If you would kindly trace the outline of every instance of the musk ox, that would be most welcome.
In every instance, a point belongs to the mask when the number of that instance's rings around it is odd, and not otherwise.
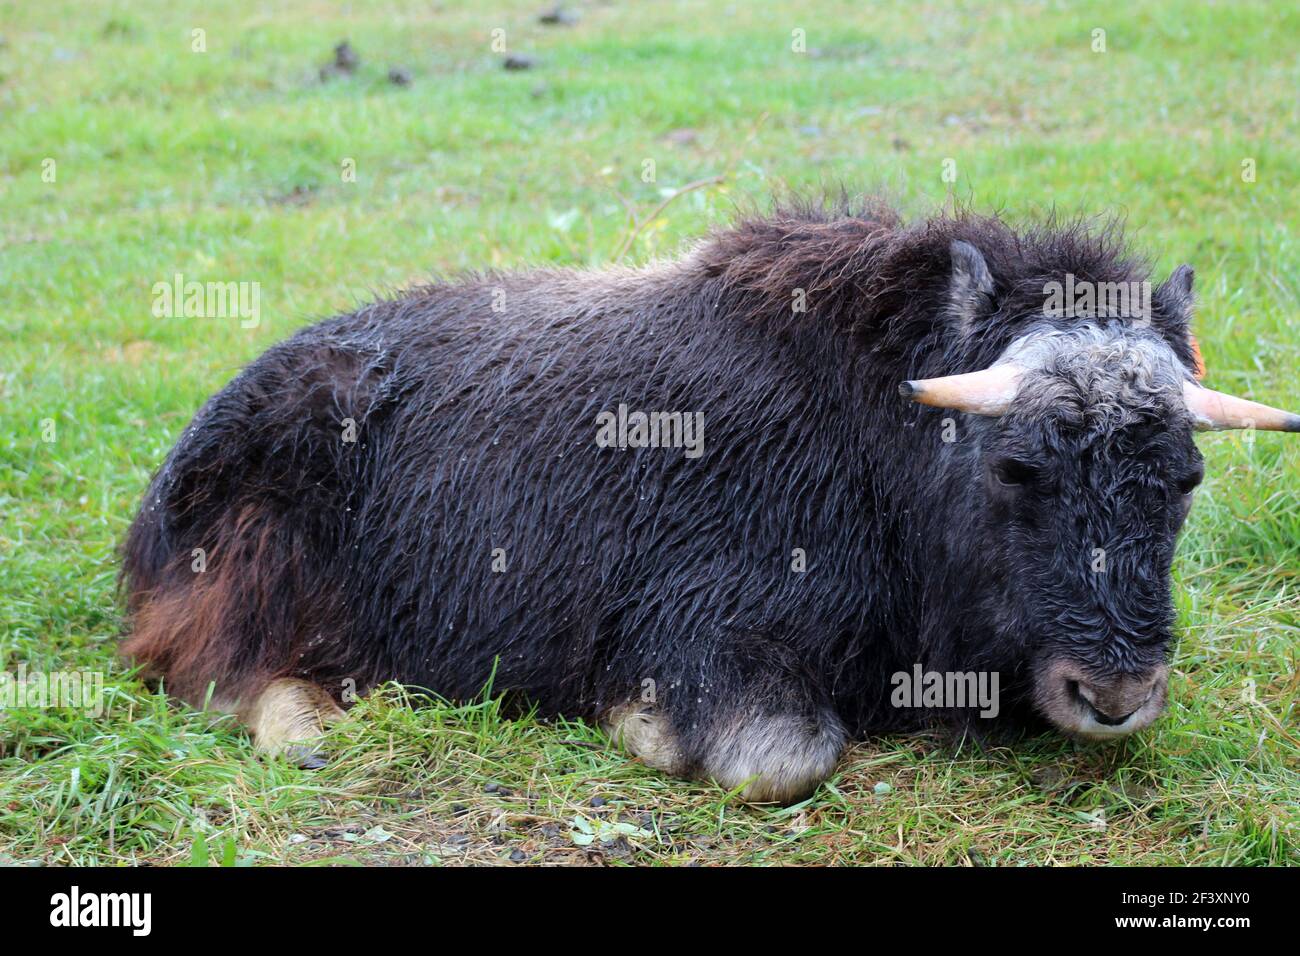
[[[1125,252],[1114,230],[1050,224],[1017,231],[997,219],[962,213],[906,225],[882,203],[849,208],[792,207],[715,232],[679,259],[639,269],[551,270],[438,282],[306,328],[259,356],[199,411],[152,481],[124,548],[130,655],[178,697],[238,713],[262,748],[320,761],[310,742],[347,702],[346,690],[394,680],[458,700],[492,689],[545,714],[593,718],[643,762],[677,775],[711,779],[754,800],[795,800],[830,775],[847,740],[965,712],[950,699],[897,707],[897,674],[997,675],[999,724],[1024,727],[1041,720],[1082,738],[1118,737],[1149,725],[1164,707],[1172,635],[1171,556],[1203,470],[1192,432],[1202,428],[1300,429],[1300,417],[1202,388],[1191,334],[1192,270],[1185,266],[1128,307],[1103,291],[1148,288],[1149,270]]]

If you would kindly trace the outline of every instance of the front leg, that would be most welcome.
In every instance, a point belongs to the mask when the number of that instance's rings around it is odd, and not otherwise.
[[[669,683],[653,703],[632,702],[613,708],[602,721],[612,737],[646,764],[674,775],[710,780],[752,802],[792,802],[807,796],[833,772],[848,736],[820,682],[787,646],[760,636],[744,635],[729,639],[688,666],[672,668],[679,673],[699,676],[695,681],[684,675]]]

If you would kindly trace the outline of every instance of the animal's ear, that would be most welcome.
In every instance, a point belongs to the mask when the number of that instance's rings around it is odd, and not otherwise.
[[[957,331],[963,335],[970,331],[974,319],[992,304],[994,289],[993,280],[983,256],[977,248],[965,241],[955,239],[950,246],[952,269],[949,290],[949,311]]]
[[[1170,276],[1157,291],[1157,296],[1171,315],[1185,328],[1192,355],[1194,373],[1197,379],[1204,377],[1205,368],[1197,340],[1191,328],[1194,303],[1194,269],[1187,263],[1176,268]]]
[[[1159,290],[1162,299],[1170,310],[1190,326],[1194,301],[1193,291],[1194,269],[1187,263],[1176,268]]]

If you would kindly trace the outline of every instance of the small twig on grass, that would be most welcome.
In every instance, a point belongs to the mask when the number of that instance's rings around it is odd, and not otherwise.
[[[660,215],[666,207],[679,197],[694,190],[725,181],[725,175],[717,175],[689,183],[677,190],[658,204],[651,213],[639,222],[628,236],[614,258],[615,263],[620,262],[635,241],[647,225]]]
[[[618,264],[629,250],[645,227],[661,214],[667,206],[683,194],[711,185],[721,184],[731,177],[744,151],[755,139],[759,130],[769,117],[769,113],[765,110],[752,123],[744,140],[736,149],[728,160],[722,173],[690,183],[679,189],[659,203],[648,216],[641,220],[637,218],[635,206],[619,193],[615,193],[627,212],[633,228],[614,256],[614,262]]]

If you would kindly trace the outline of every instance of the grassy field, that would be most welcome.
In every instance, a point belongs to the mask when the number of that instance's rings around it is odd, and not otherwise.
[[[541,25],[543,2],[269,3],[251,0],[0,3],[0,671],[104,671],[109,712],[0,709],[0,862],[242,864],[319,862],[1153,864],[1300,864],[1300,744],[1296,640],[1300,627],[1300,442],[1278,435],[1204,437],[1209,475],[1180,547],[1176,575],[1182,642],[1175,658],[1169,711],[1154,729],[1115,748],[1081,747],[1053,736],[985,752],[926,737],[873,739],[852,749],[835,777],[804,804],[784,809],[741,806],[715,787],[667,779],[619,755],[595,728],[504,718],[493,701],[411,711],[395,689],[362,702],[331,740],[329,766],[313,773],[256,757],[241,730],[153,695],[116,660],[115,550],[151,474],[197,407],[246,361],[296,327],[437,272],[561,263],[591,266],[658,256],[781,188],[840,184],[889,190],[917,215],[957,198],[1020,219],[1052,208],[1120,215],[1163,275],[1184,260],[1198,269],[1199,335],[1214,387],[1300,409],[1300,121],[1300,8],[1267,2],[1023,3],[654,2],[574,3],[575,24]],[[151,288],[174,277],[260,284],[260,321],[155,317]],[[361,59],[353,73],[319,75],[345,37]],[[530,57],[530,69],[504,70],[506,55]],[[721,178],[670,200],[684,185]]]

